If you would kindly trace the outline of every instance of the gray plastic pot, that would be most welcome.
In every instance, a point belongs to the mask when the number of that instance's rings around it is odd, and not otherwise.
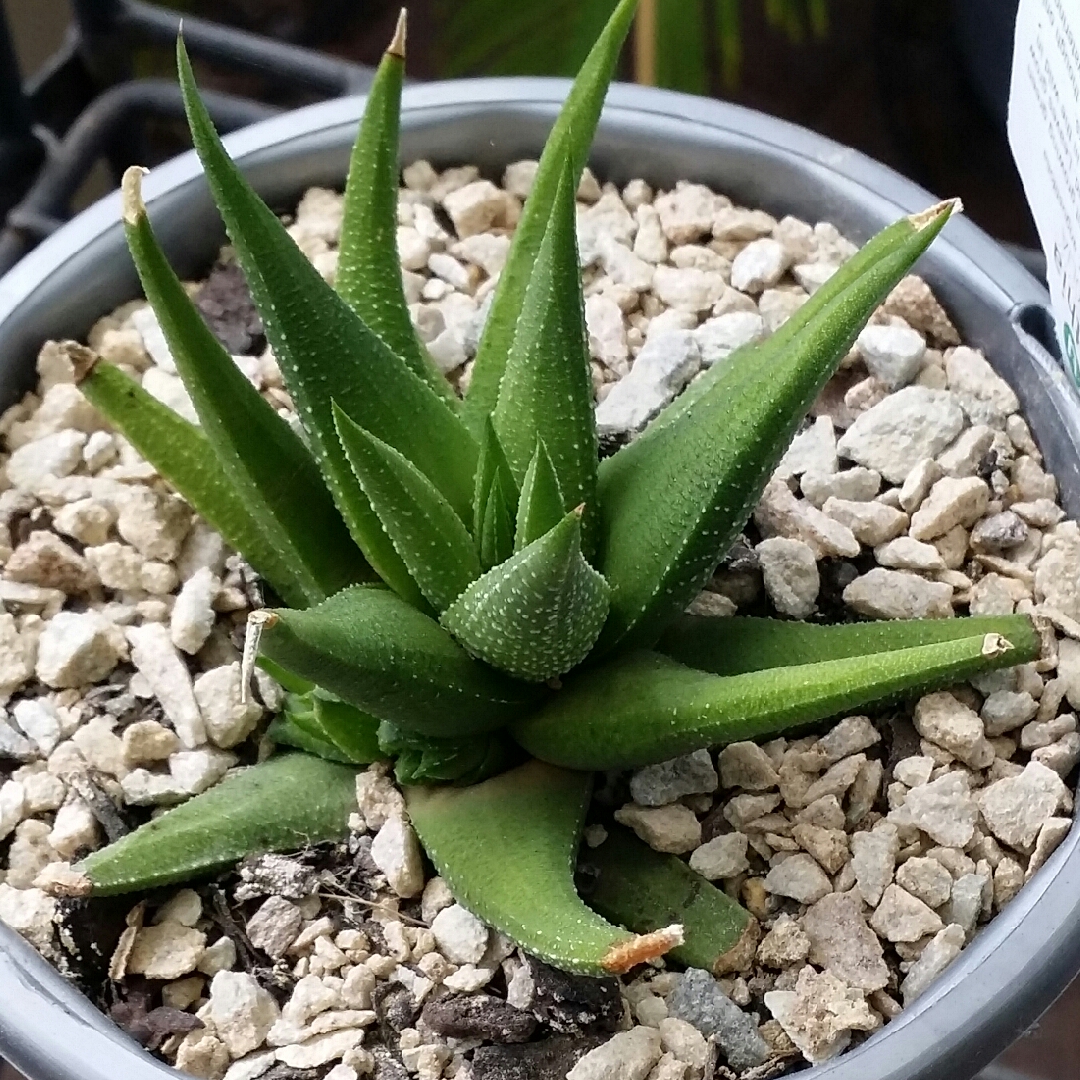
[[[803,129],[731,105],[655,90],[619,85],[611,90],[591,160],[597,175],[621,183],[639,175],[662,187],[684,178],[704,182],[751,205],[833,223],[858,242],[903,213],[923,209],[934,197],[882,166]],[[920,1000],[857,1049],[807,1074],[818,1080],[966,1080],[1010,1044],[1047,1008],[1080,968],[1080,834],[1074,829],[1052,859]],[[961,327],[966,340],[983,349],[1017,392],[1072,516],[1080,515],[1080,400],[1041,340],[1049,342],[1045,292],[1019,264],[970,222],[951,222],[920,267]],[[124,244],[115,194],[87,210],[48,240],[0,282],[0,392],[5,404],[32,384],[34,356],[43,339],[84,334],[95,319],[138,293]],[[0,1053],[34,1080],[152,1080],[173,1074],[131,1042],[16,936],[0,926]],[[474,161],[495,178],[507,162],[536,155],[568,86],[563,81],[494,79],[417,86],[406,91],[403,116],[403,160],[425,157],[440,165]],[[245,129],[226,141],[264,197],[284,207],[309,184],[341,185],[362,102],[353,98],[321,104]],[[192,274],[206,267],[221,239],[220,226],[194,156],[189,153],[151,172],[144,189],[156,227],[178,267]]]

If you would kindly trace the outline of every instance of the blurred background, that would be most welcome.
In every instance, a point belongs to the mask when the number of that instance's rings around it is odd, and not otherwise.
[[[800,123],[888,164],[942,197],[960,195],[970,216],[995,237],[1029,251],[1037,246],[1034,230],[1004,133],[1016,0],[643,0],[637,32],[623,59],[622,78],[727,99]],[[82,112],[104,92],[135,79],[173,78],[167,33],[158,34],[159,44],[128,48],[116,26],[114,0],[3,0],[11,39],[0,43],[0,217],[8,217],[8,240],[28,248],[69,213],[112,188],[123,165],[161,161],[187,147],[183,130],[164,98],[154,107],[136,103],[139,127],[115,121],[71,127]],[[486,74],[571,74],[610,11],[611,0],[411,0],[408,70],[418,80]],[[390,37],[400,0],[179,0],[165,7],[363,66],[375,63]],[[362,69],[329,65],[311,77],[282,78],[278,61],[240,64],[221,55],[199,65],[201,85],[245,99],[223,98],[221,107],[232,126],[263,114],[255,104],[285,109],[366,84]],[[1075,984],[1043,1022],[1003,1057],[994,1080],[1074,1080],[1079,1071],[1072,1051],[1080,1008],[1080,986]],[[77,168],[53,179],[50,199],[33,200],[45,153],[82,136]],[[72,2],[80,9],[83,37],[72,35]],[[20,78],[29,93],[18,109],[12,104]],[[14,1078],[0,1062],[0,1080]]]

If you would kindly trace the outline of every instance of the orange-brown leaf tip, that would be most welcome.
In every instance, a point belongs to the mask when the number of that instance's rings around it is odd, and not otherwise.
[[[625,973],[637,965],[662,956],[673,948],[684,943],[684,931],[682,925],[674,924],[659,930],[619,941],[610,948],[601,961],[601,965],[605,971],[616,975]]]
[[[938,203],[920,212],[909,216],[908,220],[918,232],[936,222],[941,218],[961,213],[963,209],[962,199],[955,197]]]
[[[149,171],[141,166],[131,166],[124,173],[121,184],[122,219],[126,225],[135,226],[146,213],[145,205],[142,198],[141,189],[142,177]]]

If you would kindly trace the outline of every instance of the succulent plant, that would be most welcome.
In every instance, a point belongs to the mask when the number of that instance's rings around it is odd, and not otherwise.
[[[297,411],[295,428],[259,395],[207,328],[154,240],[135,169],[123,179],[124,217],[131,253],[200,420],[198,427],[167,409],[116,367],[98,363],[81,384],[88,398],[250,563],[279,603],[252,614],[248,650],[289,692],[268,734],[290,750],[242,771],[82,862],[85,889],[114,894],[219,870],[252,851],[290,849],[346,834],[357,765],[394,758],[410,816],[427,854],[462,903],[531,952],[564,969],[589,974],[620,971],[668,951],[679,961],[722,971],[754,927],[749,914],[682,863],[617,832],[589,858],[595,873],[588,907],[574,887],[575,856],[595,770],[625,769],[827,718],[841,711],[1033,658],[1039,642],[1027,619],[1012,617],[830,626],[684,615],[736,537],[811,403],[875,308],[942,228],[955,205],[946,202],[886,228],[834,274],[773,336],[713,366],[634,440],[599,462],[575,229],[575,193],[635,0],[621,0],[578,76],[551,133],[491,305],[466,396],[461,401],[430,360],[410,324],[395,247],[398,124],[404,57],[403,23],[378,71],[351,160],[335,288],[326,283],[230,161],[201,105],[182,43],[177,56],[193,139]]]

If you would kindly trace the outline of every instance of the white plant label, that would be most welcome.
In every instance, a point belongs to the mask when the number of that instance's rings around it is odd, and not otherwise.
[[[1008,119],[1009,140],[1046,256],[1048,282],[1063,357],[1074,381],[1080,389],[1080,4],[1075,0],[1020,0],[1017,22]]]

